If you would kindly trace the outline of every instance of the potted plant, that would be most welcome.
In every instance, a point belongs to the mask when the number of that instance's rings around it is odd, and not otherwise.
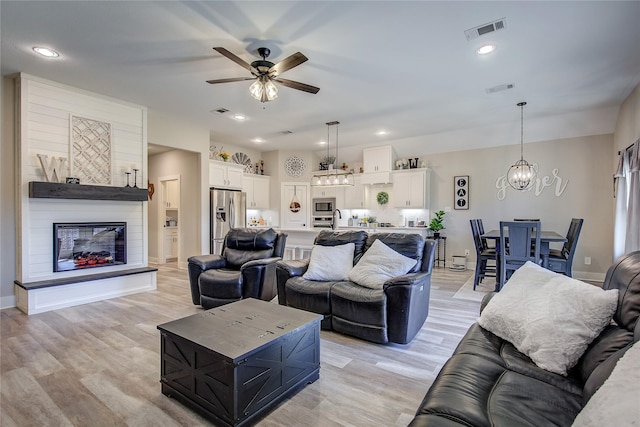
[[[429,225],[429,229],[433,231],[434,235],[437,239],[440,235],[440,230],[444,229],[443,222],[444,217],[445,213],[443,210],[441,210],[434,213],[434,217],[431,221]]]
[[[333,169],[335,165],[334,164],[335,160],[336,162],[336,158],[335,156],[327,155],[322,158],[319,165],[320,169],[320,170],[324,170]]]

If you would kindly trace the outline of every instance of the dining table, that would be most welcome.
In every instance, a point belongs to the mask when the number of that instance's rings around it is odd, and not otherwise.
[[[548,268],[549,263],[550,243],[554,242],[563,243],[567,241],[566,237],[554,231],[542,230],[540,232],[540,254],[542,261],[542,267]],[[481,235],[480,237],[486,239],[495,241],[496,253],[496,291],[500,290],[500,272],[501,268],[500,251],[500,229],[493,229]],[[532,240],[536,239],[535,231],[532,235]],[[508,231],[504,236],[508,238]]]

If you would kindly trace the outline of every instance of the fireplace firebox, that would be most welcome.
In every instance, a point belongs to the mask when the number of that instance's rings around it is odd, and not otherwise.
[[[53,271],[58,272],[91,268],[126,264],[126,222],[90,222],[86,223],[53,223]]]

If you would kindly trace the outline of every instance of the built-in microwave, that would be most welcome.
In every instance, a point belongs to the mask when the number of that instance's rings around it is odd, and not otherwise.
[[[326,216],[332,216],[334,211],[336,208],[336,198],[312,198],[313,214],[311,214],[315,217]]]

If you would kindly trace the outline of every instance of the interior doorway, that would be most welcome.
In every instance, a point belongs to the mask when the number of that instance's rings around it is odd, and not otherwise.
[[[310,200],[309,193],[310,187],[308,183],[286,182],[281,184],[281,228],[310,228]]]
[[[163,264],[180,260],[181,245],[180,243],[181,237],[181,222],[180,213],[181,183],[180,174],[158,177],[159,186],[158,215],[158,263]]]

